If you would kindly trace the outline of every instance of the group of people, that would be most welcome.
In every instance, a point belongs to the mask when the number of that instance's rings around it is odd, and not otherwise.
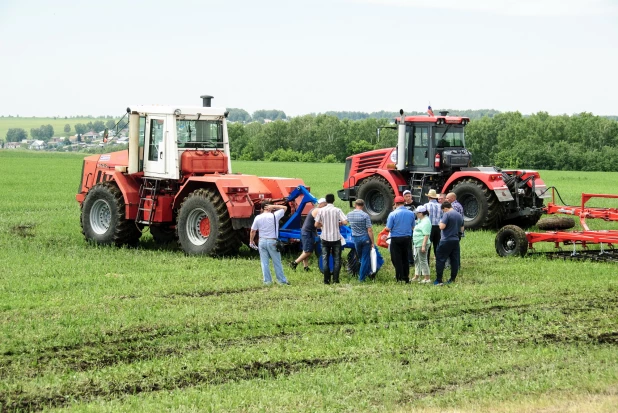
[[[436,279],[433,285],[443,285],[443,275],[446,265],[450,264],[451,275],[447,283],[455,282],[460,265],[460,240],[464,233],[463,207],[456,199],[455,193],[439,194],[432,189],[426,195],[429,200],[426,204],[416,207],[410,205],[411,195],[410,191],[404,191],[404,196],[396,196],[394,202],[394,210],[389,214],[385,230],[390,236],[390,248],[391,258],[396,274],[396,280],[404,282],[417,281],[424,283],[430,283],[429,260],[432,245],[435,252],[436,260]],[[414,277],[410,281],[409,274],[410,262],[414,262]]]
[[[396,280],[409,283],[410,266],[414,266],[414,276],[411,281],[430,283],[429,264],[430,252],[433,246],[436,262],[436,279],[433,285],[443,285],[443,274],[446,266],[450,263],[451,276],[447,283],[455,282],[460,263],[460,253],[459,242],[464,233],[463,207],[457,202],[455,193],[439,194],[433,189],[426,194],[430,202],[416,207],[409,190],[404,191],[403,196],[395,196],[393,210],[388,217],[385,230],[389,235],[391,260],[395,269]],[[362,199],[356,199],[354,209],[346,215],[334,205],[335,198],[333,194],[327,194],[325,198],[319,199],[306,218],[301,229],[301,240],[302,252],[298,258],[288,264],[294,271],[301,262],[305,271],[310,271],[309,258],[315,249],[315,241],[320,229],[324,284],[339,283],[342,249],[345,244],[340,232],[340,225],[349,225],[357,254],[360,260],[359,281],[363,282],[373,276],[370,255],[375,246],[371,218],[364,210],[365,205]],[[250,235],[250,246],[259,250],[264,284],[273,283],[268,261],[272,260],[277,280],[281,284],[290,285],[283,272],[280,253],[276,248],[279,220],[284,216],[287,206],[268,204],[263,206],[262,213],[255,218]],[[259,231],[259,245],[255,245],[255,235]],[[332,271],[329,263],[332,259]]]

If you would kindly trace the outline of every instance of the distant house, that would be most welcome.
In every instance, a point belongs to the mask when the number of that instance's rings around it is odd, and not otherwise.
[[[46,145],[44,141],[40,140],[35,140],[30,144],[29,149],[34,150],[40,150],[45,149]]]
[[[5,142],[4,148],[9,149],[16,149],[20,148],[21,144],[21,142],[7,142],[6,144]]]
[[[88,138],[92,139],[99,138],[99,134],[98,133],[93,131],[89,131],[89,132],[82,134],[82,140]]]

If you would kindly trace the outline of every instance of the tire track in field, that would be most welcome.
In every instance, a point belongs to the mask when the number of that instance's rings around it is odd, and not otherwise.
[[[240,332],[251,331],[249,323],[237,322],[226,322],[212,325],[159,328],[155,326],[120,330],[106,333],[113,339],[89,341],[65,346],[54,346],[33,351],[13,352],[9,351],[0,356],[0,380],[16,376],[13,371],[21,377],[33,378],[54,371],[85,371],[107,367],[119,364],[137,362],[164,357],[174,357],[212,346],[223,348],[243,346],[284,339],[308,333],[323,333],[323,327],[351,327],[365,325],[385,325],[402,323],[414,323],[419,330],[449,320],[472,315],[478,317],[491,316],[512,311],[522,314],[532,310],[536,312],[540,311],[557,310],[567,314],[601,308],[606,309],[609,304],[605,298],[600,298],[601,302],[593,303],[588,297],[577,301],[571,300],[568,307],[557,304],[539,307],[532,304],[521,304],[517,303],[501,304],[494,301],[485,306],[453,310],[436,305],[437,312],[430,318],[416,318],[409,308],[402,308],[399,312],[390,313],[391,317],[401,315],[400,319],[386,321],[377,316],[359,322],[345,318],[329,320],[311,320],[294,323],[278,323],[272,326],[280,330],[278,333],[239,337],[228,339],[218,337],[213,339],[198,337],[196,335],[230,328]],[[525,337],[541,343],[561,340],[565,342],[577,340],[593,344],[615,344],[616,338],[611,331],[597,340],[591,335],[588,339],[560,336],[543,335],[539,332],[535,337]],[[22,365],[29,366],[26,371],[19,370]],[[588,305],[582,307],[582,300]],[[179,345],[179,341],[185,342]]]
[[[219,385],[234,381],[270,378],[290,375],[308,369],[319,369],[342,363],[354,362],[358,358],[350,356],[335,358],[316,358],[291,361],[254,362],[226,369],[200,370],[189,370],[179,373],[174,376],[156,377],[140,376],[139,381],[132,383],[97,383],[92,380],[72,386],[70,393],[64,392],[52,392],[33,394],[29,394],[20,389],[12,392],[0,392],[0,411],[38,411],[49,408],[65,407],[75,402],[87,403],[97,398],[119,398],[123,396],[160,391],[171,391],[205,384],[212,385]]]

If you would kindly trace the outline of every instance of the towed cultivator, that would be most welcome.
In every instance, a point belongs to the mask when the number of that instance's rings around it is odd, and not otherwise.
[[[495,244],[497,253],[501,256],[512,256],[516,255],[525,256],[531,249],[533,254],[544,254],[551,258],[618,262],[618,250],[614,248],[618,243],[618,230],[590,230],[585,219],[602,219],[606,221],[618,221],[618,209],[612,208],[586,207],[586,203],[593,198],[607,198],[618,199],[618,195],[598,194],[589,194],[583,193],[580,206],[565,206],[555,204],[552,195],[552,202],[548,204],[544,211],[548,214],[566,214],[579,217],[582,231],[561,231],[574,227],[574,219],[567,217],[551,217],[539,222],[539,228],[549,230],[545,232],[526,232],[517,226],[509,225],[502,228],[496,235]],[[539,242],[554,242],[555,251],[545,252],[534,252],[534,244]],[[598,248],[590,249],[592,245],[598,245]]]

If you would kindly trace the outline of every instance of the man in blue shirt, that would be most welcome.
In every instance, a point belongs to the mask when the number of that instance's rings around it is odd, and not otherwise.
[[[347,220],[351,228],[357,256],[360,260],[359,281],[363,282],[367,276],[370,276],[372,272],[371,270],[370,253],[374,246],[374,238],[370,216],[363,210],[365,204],[362,199],[355,200],[355,209],[347,214]]]
[[[464,222],[463,218],[458,212],[454,210],[449,202],[445,201],[441,206],[443,214],[439,226],[441,230],[441,239],[438,247],[436,251],[436,270],[437,278],[433,285],[443,285],[442,279],[446,261],[450,258],[451,266],[451,276],[447,283],[451,283],[455,281],[459,267],[460,257],[460,235],[464,228]]]
[[[415,220],[415,216],[413,212],[407,209],[404,205],[405,201],[401,195],[394,198],[395,207],[394,211],[389,214],[385,230],[389,232],[391,241],[390,246],[391,260],[395,268],[396,276],[396,280],[409,283],[409,264],[408,253],[410,246],[411,238]]]

